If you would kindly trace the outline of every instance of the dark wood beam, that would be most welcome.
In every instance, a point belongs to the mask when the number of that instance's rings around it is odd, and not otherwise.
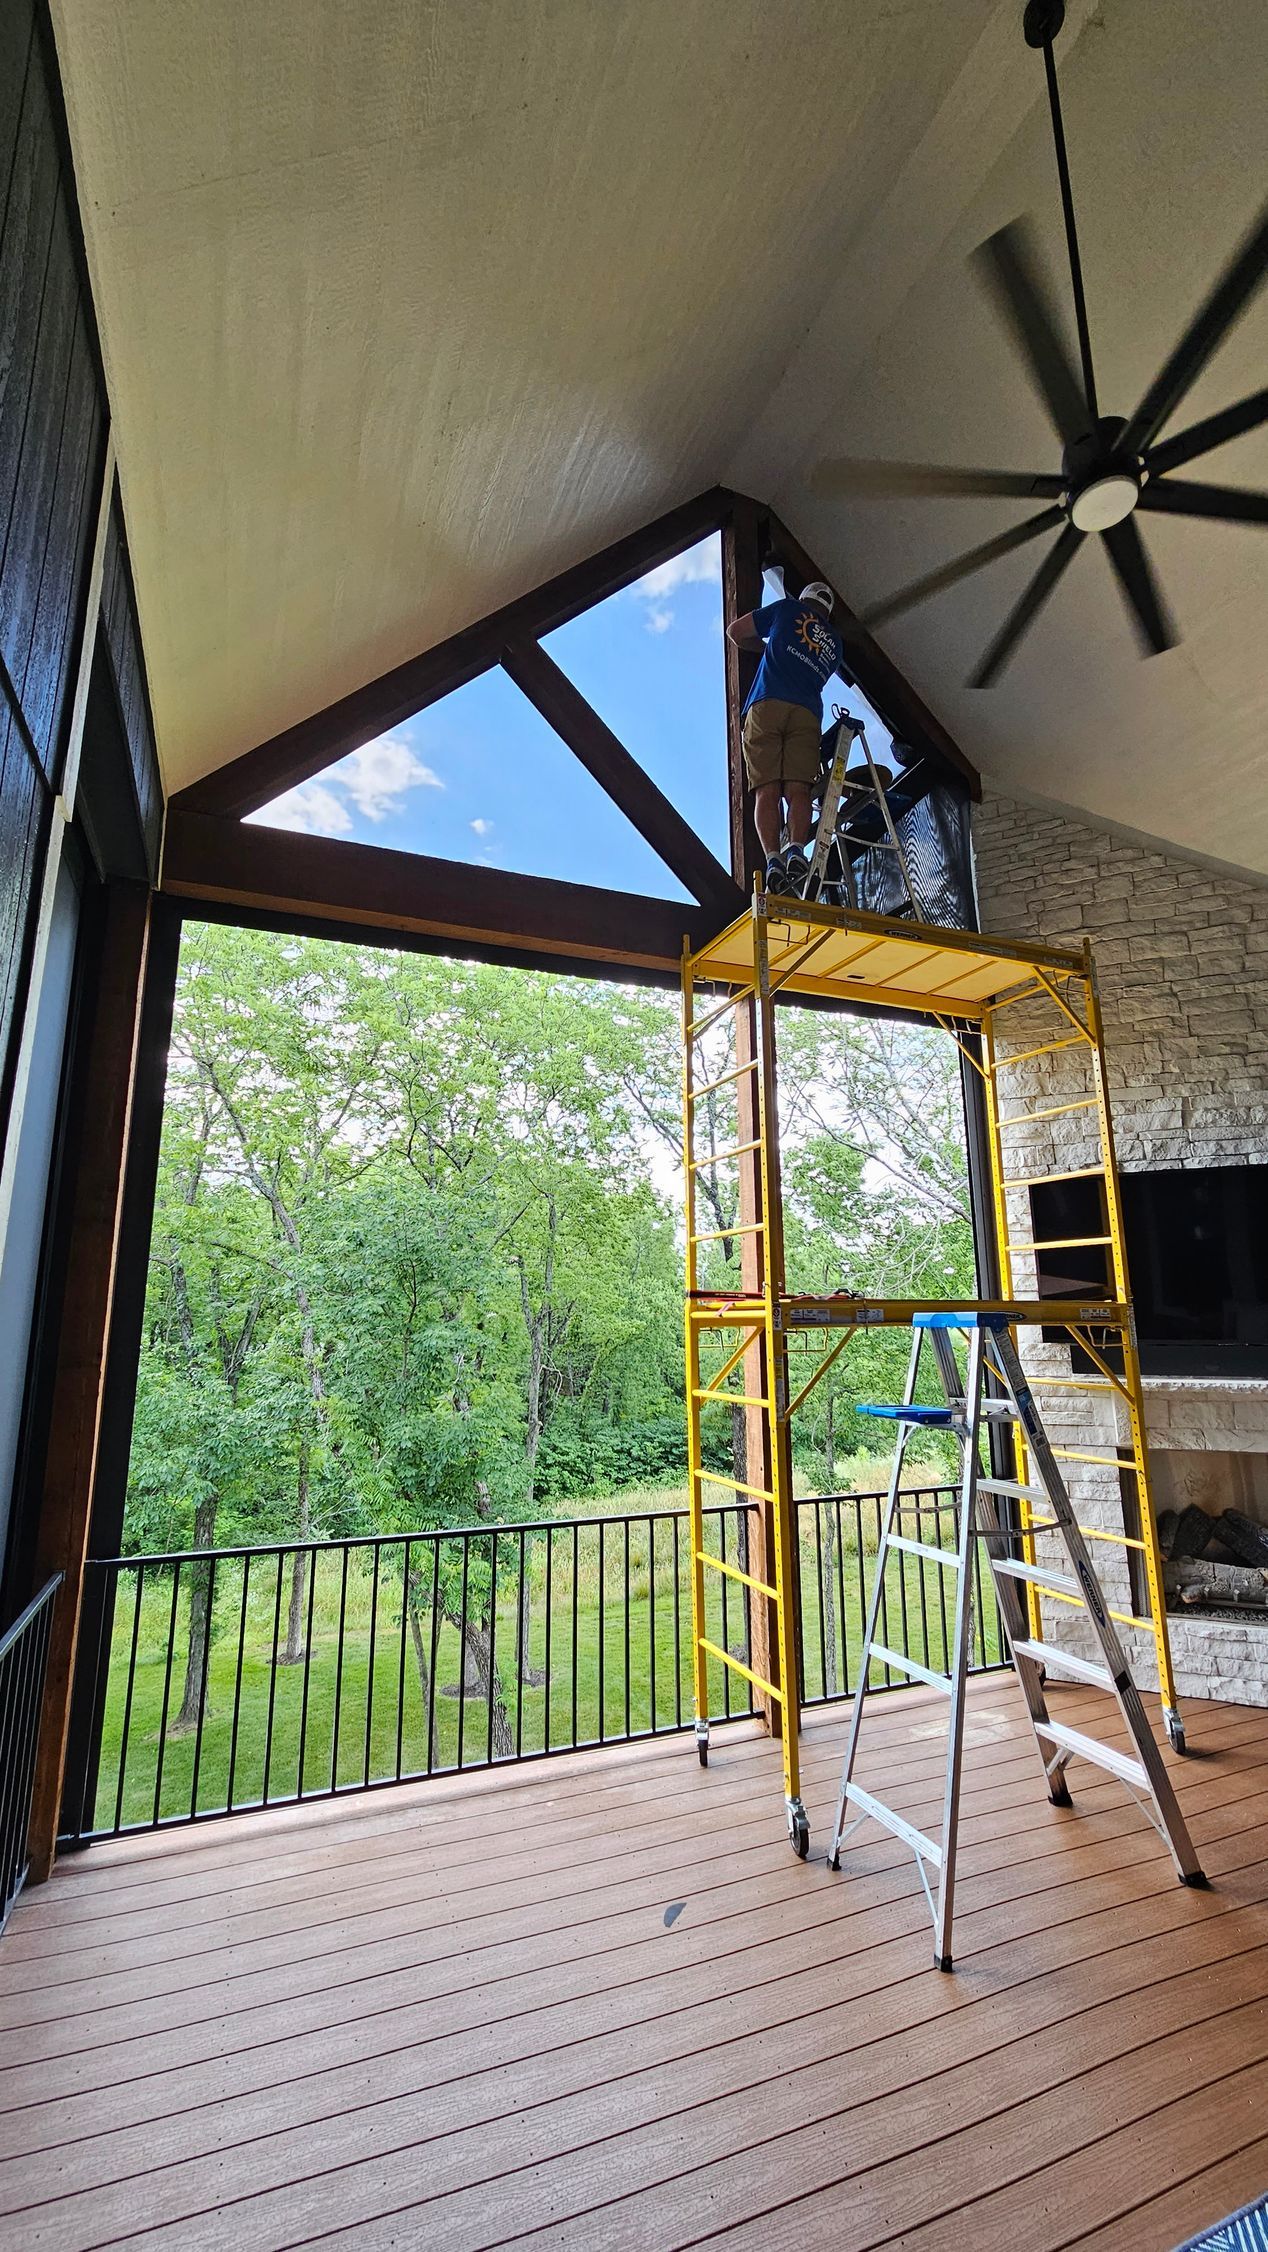
[[[833,623],[842,637],[847,666],[894,734],[932,751],[964,782],[974,800],[981,798],[981,783],[977,770],[842,597],[830,578],[773,512],[768,517],[768,560],[785,565],[791,592],[813,579],[824,579],[834,593]]]
[[[403,722],[496,664],[506,646],[549,633],[720,527],[729,512],[731,495],[716,487],[635,532],[246,753],[178,794],[173,802],[189,812],[237,817],[257,810],[365,742]]]
[[[365,936],[381,943],[442,942],[450,952],[472,951],[564,969],[603,965],[631,972],[678,976],[684,935],[698,948],[730,919],[725,912],[337,840],[307,836],[190,812],[173,805],[168,818],[161,891],[170,897],[319,925],[331,935]]]
[[[732,871],[747,899],[761,856],[751,816],[751,805],[744,770],[741,737],[743,705],[755,679],[758,657],[724,640]],[[760,605],[763,599],[762,550],[765,533],[765,512],[749,499],[736,495],[731,515],[722,532],[723,619],[725,628]]]
[[[556,663],[535,641],[509,647],[501,657],[505,671],[695,900],[731,920],[742,911],[744,901],[732,878]]]
[[[65,1575],[53,1618],[29,1837],[32,1882],[42,1881],[50,1872],[55,1852],[92,1500],[102,1419],[107,1348],[116,1283],[120,1218],[151,907],[146,889],[116,884],[107,895],[83,1100],[86,1123],[75,1180],[69,1255],[69,1282],[59,1339],[38,1539],[37,1584],[57,1571]]]

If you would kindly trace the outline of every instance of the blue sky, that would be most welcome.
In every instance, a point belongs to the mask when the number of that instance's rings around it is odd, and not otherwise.
[[[672,875],[499,667],[362,748],[253,816],[258,823],[678,900],[687,896]],[[548,652],[724,864],[728,858],[720,540],[714,535],[546,638]],[[869,731],[874,750],[888,746],[888,735]]]

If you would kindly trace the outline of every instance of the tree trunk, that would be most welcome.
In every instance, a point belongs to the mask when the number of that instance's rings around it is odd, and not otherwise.
[[[310,1557],[302,1548],[293,1557],[286,1640],[280,1663],[290,1665],[301,1663],[305,1655],[303,1610]],[[306,1541],[311,1535],[310,1483],[310,1445],[306,1434],[301,1437],[297,1486],[299,1540]]]
[[[419,1574],[412,1571],[407,1574],[405,1595],[411,1638],[419,1681],[427,1768],[430,1773],[435,1761],[435,1715],[432,1688],[432,1673],[423,1639],[419,1598]]]
[[[478,1695],[491,1702],[492,1718],[492,1755],[495,1760],[513,1755],[515,1746],[512,1728],[502,1696],[498,1670],[491,1663],[491,1634],[486,1626],[468,1621],[464,1638],[465,1661],[469,1664],[479,1684]]]
[[[209,1654],[211,1625],[210,1599],[212,1564],[200,1562],[191,1566],[191,1591],[185,1681],[180,1709],[169,1727],[168,1735],[181,1735],[196,1727],[204,1700],[204,1688]],[[194,1547],[207,1550],[214,1542],[218,1497],[214,1496],[199,1503],[195,1511]]]

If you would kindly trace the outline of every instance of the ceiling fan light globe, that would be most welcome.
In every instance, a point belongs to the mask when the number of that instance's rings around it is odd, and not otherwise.
[[[1126,519],[1135,507],[1139,497],[1139,484],[1134,477],[1124,471],[1114,471],[1096,479],[1071,496],[1070,517],[1077,529],[1083,532],[1101,532],[1112,528]]]

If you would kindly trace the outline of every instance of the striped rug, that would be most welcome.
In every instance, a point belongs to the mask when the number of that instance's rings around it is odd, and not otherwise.
[[[1268,2252],[1268,2195],[1245,2207],[1214,2228],[1188,2240],[1176,2252]]]

